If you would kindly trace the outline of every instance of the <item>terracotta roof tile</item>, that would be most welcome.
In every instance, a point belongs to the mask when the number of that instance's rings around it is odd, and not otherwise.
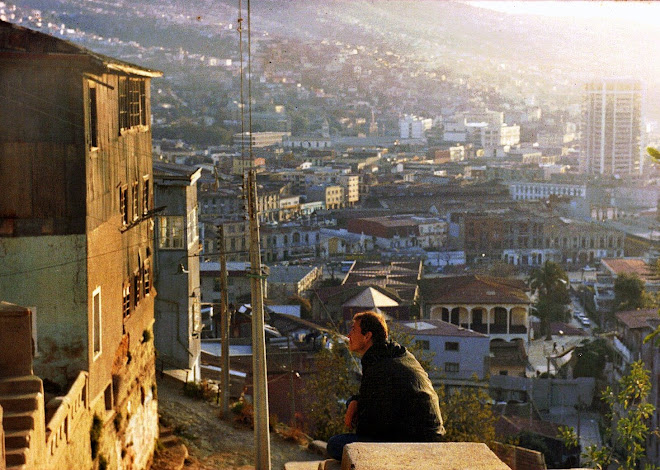
[[[425,302],[433,304],[440,303],[473,303],[492,304],[496,303],[525,304],[531,303],[527,293],[528,289],[523,280],[507,279],[478,275],[465,275],[461,276],[421,279],[419,283],[421,295]]]

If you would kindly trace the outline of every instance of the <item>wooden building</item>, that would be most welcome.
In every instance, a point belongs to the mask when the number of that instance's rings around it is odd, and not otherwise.
[[[148,469],[158,434],[153,332],[155,290],[152,286],[153,228],[153,188],[150,117],[150,80],[162,73],[100,55],[63,40],[0,21],[0,195],[0,299],[30,309],[34,374],[46,384],[47,430],[51,420],[66,418],[59,441],[41,453],[42,439],[29,440],[23,448],[7,449],[8,469],[10,452],[15,464],[24,461],[28,468],[92,468],[94,460],[105,460],[108,468]],[[100,422],[101,435],[94,448],[89,428]],[[48,402],[50,390],[56,395],[71,396],[69,400]],[[12,346],[3,342],[0,352]]]

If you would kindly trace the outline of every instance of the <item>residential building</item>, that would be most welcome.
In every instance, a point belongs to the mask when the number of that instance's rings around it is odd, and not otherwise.
[[[446,221],[438,217],[421,217],[410,215],[395,215],[389,216],[362,218],[353,218],[349,219],[347,228],[349,232],[374,238],[374,244],[384,248],[401,248],[418,246],[424,249],[438,249],[446,245],[448,226]]]
[[[303,296],[305,292],[311,289],[317,281],[321,279],[323,275],[323,270],[321,266],[289,265],[282,265],[278,264],[269,266],[268,289],[268,299],[278,302],[287,302],[290,297],[295,296]]]
[[[170,368],[189,370],[189,380],[200,381],[201,330],[202,330],[199,260],[200,246],[198,224],[197,182],[203,170],[159,163],[154,163],[154,200],[156,207],[163,207],[156,217],[155,238],[155,271],[154,280],[158,295],[155,305],[155,320],[154,327],[155,343],[161,360]]]
[[[422,319],[424,320],[393,321],[389,324],[392,330],[408,335],[424,351],[432,355],[432,362],[434,369],[430,376],[434,380],[440,380],[445,386],[454,387],[473,381],[475,377],[479,380],[485,380],[489,374],[490,351],[489,346],[490,340],[487,335],[480,333],[437,319]]]
[[[284,138],[290,136],[290,132],[245,132],[232,135],[232,142],[234,146],[248,148],[257,148],[275,146],[281,146]]]
[[[546,200],[553,196],[572,198],[586,198],[586,185],[559,183],[535,182],[510,182],[509,187],[511,195],[514,200]]]
[[[3,384],[14,393],[37,392],[31,417],[22,420],[23,430],[6,425],[5,433],[19,433],[19,439],[7,440],[8,467],[50,469],[96,467],[102,455],[109,469],[126,468],[149,469],[158,433],[155,355],[152,325],[154,320],[153,257],[153,191],[150,95],[150,81],[162,73],[95,53],[68,42],[0,20],[0,90],[11,90],[0,110],[0,160],[7,171],[0,172],[0,233],[4,256],[0,268],[0,298],[15,305],[3,317],[3,338],[0,342],[0,355],[23,354],[26,342],[30,343],[30,353],[20,361],[35,361],[21,371],[17,382]],[[51,384],[63,398],[44,404],[43,383]],[[101,420],[101,435],[92,455],[90,429],[94,420]]]
[[[582,265],[592,264],[607,256],[623,256],[626,237],[624,233],[595,224],[562,218],[542,213],[535,213],[524,210],[500,210],[485,212],[472,212],[464,215],[464,244],[468,262],[474,262],[479,259],[500,259],[506,263],[524,266],[538,266],[549,260],[562,263]]]
[[[326,185],[318,185],[309,187],[306,192],[308,201],[321,202],[324,208],[329,210],[340,209],[344,207],[345,195],[345,189],[341,186],[328,184]]]
[[[342,322],[348,322],[354,314],[365,308],[378,308],[393,319],[402,320],[410,319],[418,293],[417,284],[423,273],[423,264],[419,261],[411,261],[407,262],[395,261],[387,263],[372,261],[356,261],[342,263],[342,272],[347,272],[341,286],[314,289],[314,294],[311,298],[313,319],[324,321],[330,319]],[[368,288],[373,288],[383,296],[376,293]]]
[[[589,174],[614,177],[629,177],[640,176],[644,169],[642,133],[642,106],[644,98],[643,84],[638,80],[618,78],[612,79],[595,80],[586,84],[583,111],[582,140],[581,148],[582,152],[581,170]]]
[[[529,323],[530,308],[532,304],[525,282],[518,280],[497,278],[478,275],[466,275],[446,277],[421,279],[419,283],[419,298],[421,318],[441,320],[488,335],[490,339],[502,339],[507,341],[520,340],[527,344],[532,337],[532,332]]]
[[[315,150],[324,149],[330,149],[332,146],[332,141],[328,138],[316,136],[306,136],[298,137],[286,136],[282,138],[282,143],[284,148],[295,149],[311,149]]]
[[[229,261],[226,263],[227,271],[227,295],[229,304],[238,305],[244,303],[250,303],[251,293],[251,270],[249,262],[239,261]],[[220,275],[220,262],[203,261],[200,265],[200,285],[202,304],[220,305],[221,300]],[[264,296],[267,297],[269,284],[267,279],[265,279],[263,285]],[[270,272],[266,266],[262,266],[262,272],[266,275]],[[219,312],[219,307],[214,310]]]
[[[293,259],[308,258],[314,258],[320,255],[320,233],[318,227],[291,223],[286,225],[266,225],[260,228],[260,238],[263,261],[269,263]]]
[[[421,139],[425,137],[425,131],[431,128],[433,124],[433,120],[429,118],[423,118],[412,115],[406,115],[399,119],[400,137],[402,139]]]
[[[600,270],[609,276],[613,283],[616,278],[621,274],[625,274],[639,277],[644,282],[645,290],[652,293],[660,292],[660,278],[645,259],[629,257],[621,258],[606,258],[601,260],[601,266]]]

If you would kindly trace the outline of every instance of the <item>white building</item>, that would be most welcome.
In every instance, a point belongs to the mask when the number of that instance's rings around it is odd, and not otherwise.
[[[512,199],[517,200],[545,200],[552,195],[557,196],[576,198],[574,197],[586,198],[586,185],[552,183],[530,182],[516,182],[509,184],[509,189]]]
[[[639,80],[627,79],[606,79],[586,83],[585,100],[583,108],[582,154],[581,169],[585,173],[613,176],[637,176],[642,174],[644,159],[642,155],[642,107],[644,92],[642,84]]]
[[[429,118],[423,118],[412,115],[404,115],[404,117],[399,119],[400,134],[400,138],[405,139],[420,139],[425,137],[425,131],[431,128],[433,123],[433,120]]]

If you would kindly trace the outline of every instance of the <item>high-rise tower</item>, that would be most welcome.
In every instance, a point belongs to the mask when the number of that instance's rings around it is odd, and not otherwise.
[[[582,170],[587,173],[601,175],[627,177],[641,175],[643,170],[642,145],[641,140],[642,118],[643,86],[639,80],[629,79],[606,79],[589,82],[586,85],[583,115],[582,144]]]

